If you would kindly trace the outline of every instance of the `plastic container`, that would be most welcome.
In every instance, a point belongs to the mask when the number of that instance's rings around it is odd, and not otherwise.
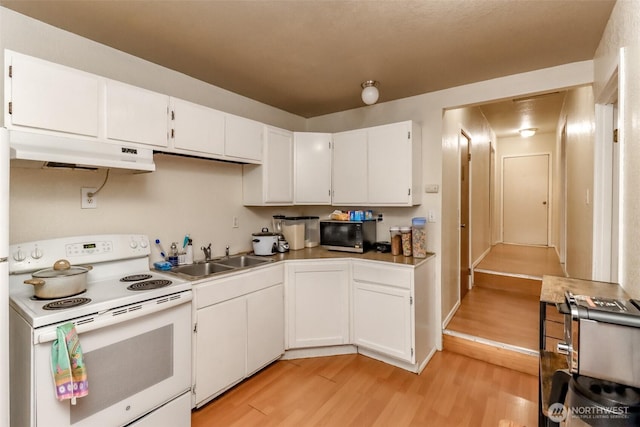
[[[412,256],[412,228],[407,226],[400,228],[401,235],[402,249],[403,255],[406,257]]]
[[[307,216],[305,217],[298,217],[298,219],[304,221],[305,226],[305,230],[304,247],[315,247],[319,245],[320,239],[319,216]]]
[[[391,254],[398,257],[402,252],[402,240],[401,236],[400,227],[396,226],[390,227],[390,231]]]
[[[285,217],[283,227],[283,234],[289,245],[289,250],[297,250],[305,248],[305,222],[297,217]]]
[[[416,217],[412,219],[412,241],[413,257],[420,258],[426,258],[427,254],[426,243],[426,222],[427,222],[425,217]]]

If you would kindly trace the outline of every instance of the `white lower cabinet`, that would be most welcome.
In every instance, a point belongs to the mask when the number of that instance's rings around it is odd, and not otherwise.
[[[278,358],[284,353],[284,305],[283,266],[279,264],[270,267],[260,268],[195,285],[195,320],[193,346],[194,354],[193,367],[193,406],[200,407],[229,388]]]
[[[318,262],[291,262],[286,266],[287,321],[288,337],[287,348],[299,348],[349,344],[350,340],[349,327],[349,262],[335,262],[322,261]]]

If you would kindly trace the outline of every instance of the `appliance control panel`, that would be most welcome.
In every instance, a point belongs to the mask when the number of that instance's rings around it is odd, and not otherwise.
[[[68,237],[28,242],[10,245],[9,270],[10,274],[24,273],[52,267],[55,262],[60,259],[66,259],[73,265],[94,263],[145,257],[150,255],[149,236],[137,234],[117,234],[113,235],[96,235]]]

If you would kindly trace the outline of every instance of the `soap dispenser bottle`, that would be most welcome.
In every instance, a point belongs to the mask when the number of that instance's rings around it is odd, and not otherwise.
[[[186,264],[193,264],[193,252],[192,239],[189,238],[188,241],[186,248],[186,252],[185,261]]]

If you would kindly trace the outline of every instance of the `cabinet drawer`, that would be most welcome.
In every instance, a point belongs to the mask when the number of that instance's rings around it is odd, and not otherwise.
[[[390,267],[380,266],[373,263],[354,263],[353,268],[353,280],[358,281],[384,285],[407,289],[411,289],[412,277],[412,270],[400,267]]]

